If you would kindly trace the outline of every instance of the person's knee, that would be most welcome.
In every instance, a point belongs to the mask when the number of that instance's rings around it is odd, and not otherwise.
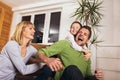
[[[66,69],[70,71],[71,70],[79,70],[77,66],[73,65],[69,65]]]
[[[73,65],[68,65],[70,66],[66,67],[62,75],[61,80],[83,80],[83,76],[82,73],[77,66]]]
[[[73,65],[69,65],[68,68],[77,68],[77,66]]]

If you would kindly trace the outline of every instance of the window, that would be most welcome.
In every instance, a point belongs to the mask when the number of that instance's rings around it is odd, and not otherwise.
[[[31,20],[31,16],[22,16],[22,21],[30,21]]]
[[[54,12],[52,13],[51,14],[50,23],[49,34],[49,38],[48,42],[52,43],[58,41],[58,40],[59,36],[58,38],[59,34],[59,30],[60,22],[60,17],[61,13],[59,12]]]
[[[47,11],[43,13],[31,13],[30,17],[29,15],[25,15],[25,17],[23,14],[22,19],[22,21],[26,21],[24,20],[29,21],[30,21],[34,23],[35,27],[35,31],[34,38],[32,41],[34,43],[53,43],[59,40],[59,31],[60,23],[61,11],[51,11],[53,12],[49,11]]]
[[[35,27],[35,31],[34,40],[31,42],[36,43],[42,43],[43,38],[43,34],[44,24],[45,18],[45,14],[38,14],[40,15],[35,15],[34,23]]]

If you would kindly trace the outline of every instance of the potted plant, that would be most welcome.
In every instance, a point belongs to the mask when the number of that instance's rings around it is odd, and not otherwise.
[[[90,41],[90,43],[89,48],[90,48],[92,44],[97,45],[97,43],[102,42],[102,41],[97,40],[98,38],[97,32],[96,32],[95,28],[99,26],[100,20],[101,20],[103,15],[100,11],[102,7],[101,5],[103,2],[104,1],[96,0],[81,0],[79,1],[78,2],[79,6],[76,10],[72,16],[72,17],[76,17],[76,20],[78,20],[84,25],[86,25],[91,26],[92,32],[93,30],[93,35]]]

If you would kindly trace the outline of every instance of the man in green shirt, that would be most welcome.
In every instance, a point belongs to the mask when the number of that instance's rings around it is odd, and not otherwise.
[[[64,80],[62,79],[64,78],[60,79],[62,75],[63,74],[65,69],[70,66],[75,66],[82,75],[85,79],[85,77],[93,76],[93,74],[91,72],[91,63],[90,58],[87,62],[84,58],[84,56],[83,52],[78,51],[72,48],[70,43],[68,43],[70,42],[66,40],[62,40],[60,41],[59,41],[55,43],[49,47],[42,49],[38,51],[38,55],[39,57],[42,62],[46,63],[46,65],[48,65],[52,71],[56,71],[55,78],[55,80]],[[86,43],[87,45],[87,43],[91,36],[91,28],[87,26],[84,26],[84,28],[83,26],[77,34],[75,38],[76,43],[81,46],[84,46]],[[95,73],[96,78],[99,80],[101,80],[102,77],[102,73],[99,71],[96,72],[98,73]],[[52,55],[56,55],[60,58],[50,58],[50,56],[54,56]],[[69,71],[68,74],[63,75],[69,77],[73,76],[71,77],[76,77],[72,75],[71,76],[67,76],[69,75]],[[63,79],[66,80],[76,80],[73,78],[74,79],[70,78],[72,79]],[[82,79],[76,79],[79,80],[84,80]]]

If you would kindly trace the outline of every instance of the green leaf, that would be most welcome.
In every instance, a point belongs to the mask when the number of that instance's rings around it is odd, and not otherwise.
[[[77,1],[79,5],[79,6],[74,13],[72,17],[76,17],[76,20],[80,20],[79,21],[84,23],[81,24],[85,24],[88,25],[92,27],[93,35],[93,36],[90,42],[92,43],[90,44],[95,44],[96,45],[98,43],[103,42],[99,40],[98,39],[97,37],[99,36],[97,36],[94,28],[98,26],[99,25],[101,20],[103,16],[103,14],[101,12],[102,6],[101,6],[103,2],[104,1],[96,0],[91,0],[93,1],[89,0],[81,0],[81,2],[78,0]]]

